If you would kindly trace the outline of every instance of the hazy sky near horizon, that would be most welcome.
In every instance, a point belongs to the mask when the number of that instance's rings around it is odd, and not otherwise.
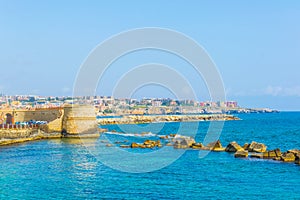
[[[300,1],[295,1],[169,1],[36,1],[29,1],[0,0],[0,65],[1,71],[0,92],[13,95],[18,94],[32,94],[58,96],[72,95],[73,84],[81,64],[93,49],[100,43],[111,36],[130,29],[146,27],[161,27],[175,30],[187,35],[203,46],[215,63],[223,79],[228,100],[237,100],[240,105],[247,107],[269,107],[282,110],[300,110],[300,15]],[[192,70],[183,69],[184,64],[169,56],[155,52],[148,52],[128,57],[115,66],[115,71],[102,80],[106,81],[97,93],[109,96],[112,83],[125,71],[138,64],[149,62],[166,62],[182,73],[195,84],[198,84]],[[161,88],[148,86],[136,92],[135,97],[172,97],[172,94]],[[200,90],[203,86],[195,87]],[[121,69],[121,65],[128,66]]]

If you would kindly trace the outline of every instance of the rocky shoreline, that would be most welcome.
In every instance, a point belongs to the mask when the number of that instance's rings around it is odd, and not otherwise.
[[[131,115],[125,116],[118,118],[99,118],[97,119],[98,123],[102,125],[123,124],[138,124],[149,123],[170,122],[181,122],[202,121],[221,121],[236,120],[240,120],[239,118],[232,115],[222,114],[211,114],[207,115]]]

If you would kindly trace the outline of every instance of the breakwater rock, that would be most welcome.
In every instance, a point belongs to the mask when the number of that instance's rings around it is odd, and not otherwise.
[[[230,142],[227,146],[225,150],[227,152],[236,152],[243,149],[237,142],[233,141],[234,142]]]
[[[220,141],[221,140],[217,140],[217,141],[210,143],[207,145],[208,149],[212,151],[225,151],[225,147],[224,149]]]
[[[177,137],[173,138],[174,146],[174,148],[182,148],[180,149],[188,148],[192,147],[194,143],[195,144],[196,143],[194,139],[190,137],[179,136],[181,137]]]
[[[151,148],[158,147],[162,147],[160,140],[155,141],[151,140],[147,140],[142,143],[143,144],[137,143],[133,143],[129,146],[132,148]],[[123,147],[124,149],[124,146]]]
[[[157,116],[153,115],[131,115],[125,116],[118,118],[100,118],[98,119],[98,123],[102,125],[117,124],[136,124],[147,123],[168,122],[178,122],[199,121],[220,121],[235,120],[239,120],[239,118],[231,115],[221,114],[210,114],[208,115],[161,115]]]
[[[221,152],[225,151],[229,153],[234,153],[234,158],[261,159],[270,159],[281,162],[292,162],[296,164],[300,165],[300,150],[296,149],[288,150],[287,152],[283,152],[278,148],[271,150],[267,151],[267,147],[265,144],[256,142],[254,141],[249,144],[246,144],[242,146],[235,141],[231,142],[224,148],[222,145],[220,140],[215,141],[205,145],[201,143],[195,141],[194,137],[171,134],[170,135],[160,136],[160,140],[155,141],[153,140],[147,140],[142,143],[136,143],[134,142],[128,145],[124,144],[120,145],[120,148],[151,148],[172,147],[175,149],[198,150],[203,150],[210,151]]]
[[[241,149],[237,151],[236,152],[234,155],[235,158],[247,158],[248,156],[248,151],[244,150],[245,149]]]
[[[246,146],[248,147],[244,150],[248,150],[250,152],[254,152],[261,153],[266,152],[267,147],[266,145],[262,143],[258,143],[254,141],[253,140],[249,146]]]

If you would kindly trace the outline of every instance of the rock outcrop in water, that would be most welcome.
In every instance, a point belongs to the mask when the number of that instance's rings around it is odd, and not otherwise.
[[[240,150],[244,150],[243,149],[237,142],[233,141],[234,142],[230,142],[227,146],[225,150],[227,152],[236,152]]]
[[[261,153],[251,153],[250,156],[252,158],[263,159],[263,154]]]
[[[243,149],[248,151],[250,144],[249,143],[245,143],[242,148],[243,148]]]
[[[135,143],[132,143],[130,147],[133,148],[139,148],[140,146],[140,145],[134,142]]]
[[[214,151],[225,151],[225,147],[224,149],[220,141],[221,140],[216,140],[218,141],[210,143],[206,146],[211,150]]]
[[[194,143],[193,145],[192,143],[192,148],[195,149],[200,149],[204,150],[205,148],[205,146],[201,143]]]
[[[143,144],[145,148],[151,148],[158,147],[162,147],[160,140],[155,141],[151,140],[145,140]]]
[[[300,155],[300,150],[296,149],[291,149],[293,150],[288,150],[287,152],[281,153],[283,154],[279,157],[277,157],[273,160],[276,160],[286,162],[296,162],[294,163],[298,164],[300,163],[299,159]]]
[[[210,143],[205,146],[201,143],[196,142],[192,137],[176,135],[166,136],[160,138],[164,138],[168,139],[173,138],[172,141],[174,143],[167,142],[164,146],[172,146],[176,149],[183,149],[206,150],[214,151],[218,152],[223,151],[230,152],[234,152],[234,158],[248,158],[249,155],[251,158],[266,159],[271,159],[284,162],[293,162],[296,164],[300,165],[300,150],[296,149],[290,150],[286,152],[282,153],[279,148],[272,150],[267,151],[267,146],[262,143],[254,142],[254,141],[249,144],[246,143],[242,148],[236,141],[231,142],[224,148],[219,140]],[[154,146],[161,147],[161,146],[154,145]],[[138,146],[139,144],[135,144]]]
[[[225,149],[222,145],[220,140],[215,141],[208,144],[206,146],[201,143],[195,141],[195,139],[191,137],[172,134],[173,135],[167,135],[158,137],[162,140],[166,140],[164,146],[173,146],[174,149],[183,149],[206,150],[219,152],[223,151],[230,152],[234,152],[234,158],[248,158],[248,156],[252,158],[263,159],[271,159],[284,162],[295,162],[296,164],[300,164],[300,150],[296,149],[290,150],[286,152],[282,153],[279,148],[272,150],[267,151],[267,146],[262,143],[254,142],[254,141],[249,144],[246,143],[242,148],[236,141],[230,142]],[[131,143],[131,145],[120,145],[121,148],[153,148],[157,147],[158,148],[163,146],[161,142],[160,140],[155,141],[151,140],[145,140],[143,144],[135,143]]]
[[[287,153],[293,153],[295,157],[295,164],[296,164],[300,165],[300,150],[296,149],[291,149],[293,150],[288,150]]]
[[[278,147],[277,149],[264,152],[262,155],[262,158],[266,159],[270,159],[279,160],[282,155],[281,151]]]
[[[300,153],[298,153],[297,155],[296,153],[295,164],[296,164],[300,165]]]
[[[144,143],[141,144],[133,142],[134,143],[131,143],[130,147],[133,148],[151,148],[158,147],[162,147],[160,140],[155,141],[151,140],[145,140]],[[122,146],[122,148],[126,148],[128,147],[123,145],[120,145],[120,147]]]
[[[295,149],[291,150],[286,151],[288,152],[283,152],[283,154],[279,148],[272,150],[261,153],[253,153],[249,156],[252,158],[265,159],[272,159],[277,161],[288,162],[293,162],[296,164],[300,164],[300,150]]]
[[[262,153],[266,151],[267,150],[267,146],[266,145],[262,143],[258,143],[254,141],[252,142],[251,143],[247,149],[249,152],[253,152]]]
[[[284,152],[286,153],[283,153],[281,157],[281,161],[286,162],[295,162],[296,156],[292,153]]]
[[[190,137],[184,136],[181,136],[173,138],[174,146],[174,148],[180,149],[179,148],[183,149],[192,147],[192,145],[196,143],[194,139]]]
[[[286,151],[289,153],[293,153],[294,155],[299,154],[300,154],[300,150],[296,149],[294,149]]]
[[[241,149],[237,151],[234,155],[235,158],[247,158],[248,156],[248,151],[244,150],[245,149]]]

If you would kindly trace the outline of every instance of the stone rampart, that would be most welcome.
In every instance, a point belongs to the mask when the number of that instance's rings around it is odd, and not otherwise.
[[[23,122],[32,120],[39,121],[48,121],[48,124],[39,126],[39,128],[42,132],[41,133],[48,137],[52,135],[64,137],[99,137],[98,125],[96,120],[96,116],[94,106],[90,105],[71,105],[61,108],[48,109],[36,110],[0,110],[0,117],[2,113],[2,124],[4,120],[3,116],[7,116],[10,115],[13,120],[5,123],[13,123],[17,121]],[[5,130],[0,128],[0,139],[13,137],[18,138],[23,138],[30,137],[29,130],[12,130]]]
[[[75,105],[71,106],[65,106],[64,108],[64,112],[62,124],[62,131],[70,136],[79,134],[82,135],[87,134],[85,135],[94,134],[98,134],[98,126],[94,107],[90,105]]]
[[[52,109],[32,110],[0,110],[0,124],[5,123],[6,123],[6,119],[7,115],[11,115],[13,119],[12,122],[23,122],[32,120],[41,121],[46,121],[50,122],[58,118],[62,115],[62,108],[54,108],[56,109]]]

